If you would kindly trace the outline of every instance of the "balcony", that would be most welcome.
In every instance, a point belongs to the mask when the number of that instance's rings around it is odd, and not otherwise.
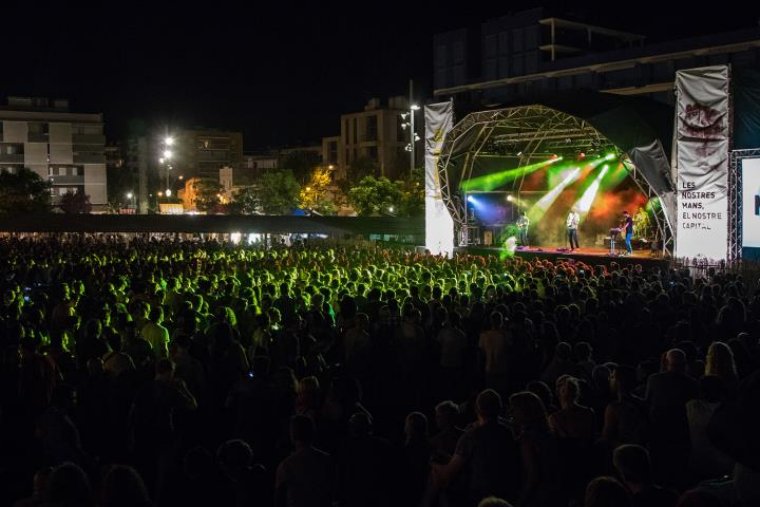
[[[54,186],[65,186],[80,185],[84,185],[84,175],[66,175],[62,176],[54,175],[48,177],[48,181]]]
[[[6,154],[0,153],[0,163],[5,164],[24,164],[24,153],[18,154]]]
[[[72,144],[77,145],[79,144],[84,145],[95,145],[104,146],[106,141],[105,136],[100,134],[72,134]]]
[[[84,152],[80,153],[74,152],[73,157],[73,164],[105,164],[105,154],[101,152]]]
[[[29,132],[28,135],[28,142],[41,143],[47,143],[49,137],[47,133],[33,132]]]

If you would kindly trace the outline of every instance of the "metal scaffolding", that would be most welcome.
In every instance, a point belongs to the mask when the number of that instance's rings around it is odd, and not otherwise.
[[[583,152],[587,154],[614,151],[626,167],[633,180],[645,195],[650,199],[658,197],[627,155],[586,120],[542,105],[526,106],[470,113],[447,134],[438,162],[438,171],[443,199],[455,223],[455,233],[459,246],[466,246],[471,240],[473,226],[467,215],[466,203],[460,193],[459,185],[472,177],[476,159],[492,156],[514,157],[518,166],[523,166],[549,155],[570,151]],[[672,255],[674,247],[673,233],[661,207],[655,206],[654,213],[658,241],[662,242],[662,255]],[[525,173],[513,184],[521,189],[525,178]]]

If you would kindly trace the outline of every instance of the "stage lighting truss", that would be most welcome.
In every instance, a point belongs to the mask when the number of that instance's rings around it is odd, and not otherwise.
[[[648,184],[625,154],[615,147],[611,141],[584,119],[540,105],[532,105],[519,107],[471,113],[459,122],[447,135],[438,160],[438,172],[444,201],[451,214],[460,238],[460,247],[465,245],[472,226],[469,222],[465,203],[459,195],[460,184],[472,178],[475,160],[480,157],[509,157],[517,160],[516,166],[523,166],[555,155],[574,160],[583,152],[586,158],[612,154],[625,164],[634,181],[648,198],[656,197]],[[655,218],[663,255],[672,255],[674,242],[672,232],[661,208]],[[524,175],[513,183],[512,191],[521,189],[524,182]]]

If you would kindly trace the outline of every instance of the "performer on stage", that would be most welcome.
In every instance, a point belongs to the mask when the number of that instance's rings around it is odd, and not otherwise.
[[[570,251],[572,251],[579,248],[578,237],[577,231],[580,220],[580,216],[577,210],[577,208],[573,207],[570,212],[567,218],[566,224],[567,230],[567,235],[570,245]]]
[[[626,255],[632,255],[632,246],[631,242],[633,231],[633,220],[628,211],[626,210],[622,212],[624,217],[622,225],[621,223],[621,228],[624,229],[625,235]]]
[[[528,233],[530,221],[527,215],[527,211],[523,211],[519,217],[516,223],[518,227],[519,231],[519,240],[521,246],[528,246]]]

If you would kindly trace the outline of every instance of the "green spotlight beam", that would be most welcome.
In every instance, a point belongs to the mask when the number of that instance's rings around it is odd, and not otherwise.
[[[464,182],[460,186],[461,190],[466,192],[471,191],[490,191],[500,187],[511,181],[557,162],[561,161],[563,157],[556,157],[551,159],[528,165],[495,173],[477,177]]]
[[[577,208],[582,221],[588,213],[598,192],[601,185],[601,181],[610,169],[609,164],[605,164],[599,174],[595,178],[593,182],[584,192],[579,200],[575,203],[575,207]]]
[[[601,183],[601,189],[605,191],[609,191],[613,189],[622,183],[628,175],[628,171],[625,167],[623,163],[619,163],[614,169],[610,170]]]

